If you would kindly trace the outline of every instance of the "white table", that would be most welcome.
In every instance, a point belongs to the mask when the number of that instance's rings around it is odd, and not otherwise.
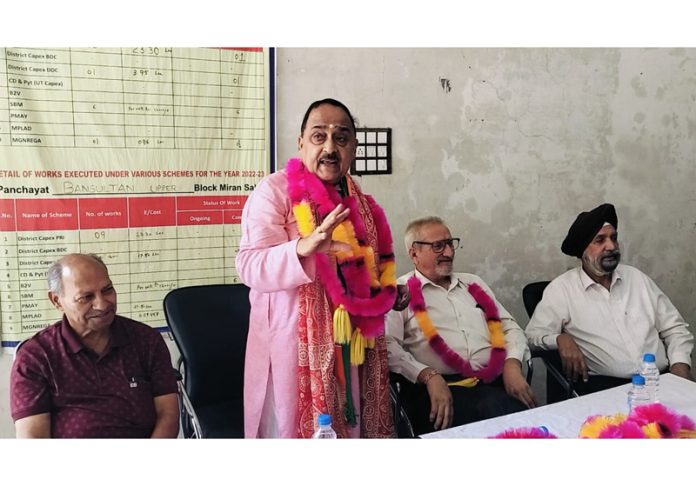
[[[627,395],[630,383],[618,387],[509,415],[498,417],[423,435],[422,438],[487,438],[511,428],[544,426],[553,434],[560,438],[577,438],[582,424],[591,415],[613,415],[617,413],[628,414]],[[696,421],[696,383],[684,379],[669,373],[660,376],[659,401],[679,413],[689,416],[692,420]]]

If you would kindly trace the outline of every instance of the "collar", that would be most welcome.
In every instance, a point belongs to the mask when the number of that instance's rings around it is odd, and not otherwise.
[[[64,313],[60,327],[60,333],[68,349],[72,354],[76,354],[86,348],[79,336],[69,323],[66,315]],[[121,321],[120,316],[116,315],[111,325],[111,332],[110,339],[107,350],[125,345],[130,341],[128,336]]]
[[[415,275],[419,280],[421,284],[421,289],[428,285],[444,290],[442,287],[433,282],[428,278],[422,274],[418,269],[414,269],[413,275]],[[457,286],[464,284],[454,271],[450,277],[450,284],[447,290],[448,292]]]
[[[76,354],[80,351],[85,347],[79,337],[75,331],[70,325],[65,314],[63,314],[60,330],[61,335],[68,349],[71,353]]]
[[[586,290],[593,285],[601,285],[594,281],[586,272],[581,265],[578,269],[578,271],[583,289]],[[613,288],[616,282],[622,280],[621,269],[621,264],[619,264],[616,269],[612,273],[611,280],[610,289]]]

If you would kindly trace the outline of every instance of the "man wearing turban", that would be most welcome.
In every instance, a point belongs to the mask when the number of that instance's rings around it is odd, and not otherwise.
[[[652,353],[661,372],[668,371],[691,380],[690,358],[694,341],[687,324],[670,300],[647,275],[632,266],[620,264],[621,254],[617,234],[618,222],[614,205],[605,203],[589,211],[580,213],[570,228],[561,248],[563,253],[581,259],[581,266],[570,270],[559,276],[548,285],[525,331],[532,349],[558,350],[566,377],[576,382],[575,389],[579,394],[590,393],[629,382],[632,374],[636,373],[645,353]]]

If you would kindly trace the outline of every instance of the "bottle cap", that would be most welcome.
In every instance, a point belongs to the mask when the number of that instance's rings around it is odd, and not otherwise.
[[[643,360],[645,362],[651,362],[649,363],[655,362],[655,355],[651,353],[646,353],[645,355],[644,353]]]
[[[632,384],[635,385],[645,385],[645,381],[644,377],[638,374],[634,374],[632,378]]]
[[[327,414],[320,414],[318,417],[317,422],[319,426],[325,426],[330,425],[332,424],[332,420],[331,415]]]

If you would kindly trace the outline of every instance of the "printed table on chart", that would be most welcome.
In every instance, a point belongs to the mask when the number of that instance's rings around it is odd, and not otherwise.
[[[100,254],[107,264],[118,295],[119,312],[130,314],[133,318],[155,324],[165,325],[161,299],[174,287],[212,282],[238,283],[234,261],[239,244],[239,222],[246,197],[167,196],[163,197],[83,198],[53,200],[31,199],[0,202],[0,238],[3,242],[4,252],[0,277],[3,333],[11,334],[30,333],[43,328],[56,314],[47,298],[46,268],[58,257],[68,252],[87,252]]]
[[[198,148],[265,151],[265,93],[263,56],[258,50],[193,49],[173,48],[87,49],[38,49],[0,48],[0,145],[61,147]]]
[[[271,51],[261,48],[0,48],[0,344],[10,347],[61,318],[47,299],[46,269],[59,257],[70,252],[94,252],[104,258],[118,293],[118,313],[157,327],[166,326],[161,302],[170,289],[190,285],[239,282],[234,262],[241,234],[241,211],[245,201],[258,182],[271,171]]]

